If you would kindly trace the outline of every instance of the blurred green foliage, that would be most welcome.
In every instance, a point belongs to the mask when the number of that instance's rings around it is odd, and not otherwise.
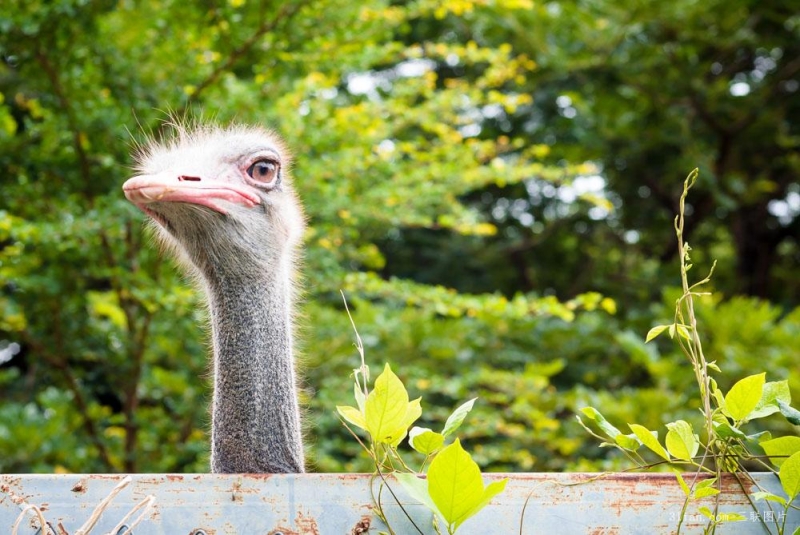
[[[306,242],[302,340],[310,458],[317,471],[371,470],[333,411],[350,398],[350,373],[359,363],[338,290],[346,291],[373,370],[390,361],[413,397],[422,395],[428,427],[440,428],[450,408],[476,395],[480,398],[461,435],[478,462],[490,470],[596,470],[616,467],[621,459],[597,446],[573,420],[577,407],[596,406],[611,420],[657,427],[665,421],[697,418],[689,367],[671,345],[643,345],[644,332],[671,317],[678,279],[672,225],[683,176],[696,165],[702,170],[686,223],[698,266],[718,258],[717,293],[698,307],[706,352],[726,370],[730,381],[765,368],[769,379],[789,378],[795,400],[800,392],[800,280],[797,276],[800,228],[800,19],[789,1],[743,2],[533,2],[526,0],[247,2],[9,0],[0,15],[0,468],[2,472],[207,471],[209,389],[204,308],[197,294],[151,244],[140,213],[123,199],[120,186],[132,172],[131,145],[161,130],[167,112],[269,125],[281,133],[296,153],[293,174],[311,222]]]

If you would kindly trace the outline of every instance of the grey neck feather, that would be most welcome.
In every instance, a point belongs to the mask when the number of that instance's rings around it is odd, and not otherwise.
[[[299,411],[297,401],[293,358],[291,306],[292,288],[284,269],[277,269],[267,273],[261,272],[259,277],[237,276],[226,273],[204,273],[211,311],[214,360],[214,396],[212,408],[212,444],[211,465],[213,473],[295,473],[304,471],[304,463]]]

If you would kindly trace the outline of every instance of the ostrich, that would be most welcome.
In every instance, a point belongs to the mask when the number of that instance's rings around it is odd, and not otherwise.
[[[211,469],[213,473],[296,473],[305,471],[294,367],[292,313],[294,264],[305,221],[287,172],[289,157],[282,141],[271,132],[256,127],[234,126],[229,127],[173,125],[174,136],[163,143],[152,141],[140,148],[136,157],[138,174],[122,185],[126,197],[152,219],[158,237],[204,290],[210,311],[213,354],[213,379]]]

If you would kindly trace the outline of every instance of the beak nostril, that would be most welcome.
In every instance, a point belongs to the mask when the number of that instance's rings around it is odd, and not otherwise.
[[[177,177],[179,181],[201,181],[200,177],[193,176],[181,175]]]

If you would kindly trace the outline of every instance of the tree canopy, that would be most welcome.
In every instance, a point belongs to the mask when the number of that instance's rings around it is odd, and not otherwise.
[[[698,271],[707,271],[716,258],[715,293],[700,306],[709,351],[734,381],[756,365],[789,381],[796,400],[800,390],[800,277],[800,16],[790,1],[565,1],[497,0],[178,2],[9,0],[0,14],[0,446],[0,471],[207,471],[208,462],[206,314],[199,295],[151,243],[140,213],[122,196],[121,185],[133,172],[130,152],[138,140],[162,134],[170,117],[263,124],[281,133],[296,156],[292,172],[309,217],[303,262],[302,367],[313,468],[332,471],[365,469],[364,461],[333,410],[350,396],[350,373],[359,363],[339,291],[345,292],[374,370],[389,362],[433,417],[445,418],[458,403],[478,395],[474,416],[462,428],[479,464],[502,470],[597,469],[616,465],[618,458],[597,449],[572,417],[582,404],[606,407],[604,415],[655,427],[669,416],[695,417],[684,388],[692,372],[668,342],[644,345],[644,332],[672,315],[678,271],[673,222],[684,176],[697,166],[701,177],[690,201],[686,230]]]

